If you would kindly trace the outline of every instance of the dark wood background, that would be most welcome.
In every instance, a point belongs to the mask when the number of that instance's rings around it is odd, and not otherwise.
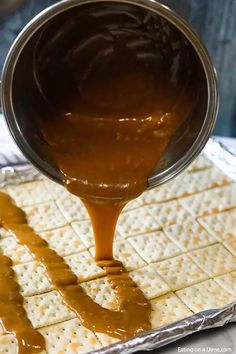
[[[220,98],[220,109],[218,119],[215,130],[215,134],[227,136],[236,136],[236,0],[162,0],[162,2],[180,14],[191,23],[192,26],[203,40],[210,53],[218,74]],[[26,0],[25,6],[8,16],[0,17],[0,71],[7,52],[11,44],[18,33],[27,22],[36,14],[44,8],[56,2],[56,0]]]

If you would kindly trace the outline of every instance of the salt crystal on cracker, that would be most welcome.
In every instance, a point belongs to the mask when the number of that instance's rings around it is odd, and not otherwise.
[[[37,262],[29,262],[31,263],[20,264],[13,267],[14,273],[15,271],[16,279],[20,287],[23,296],[30,296],[39,294],[45,292],[47,292],[53,289],[53,287],[50,283],[47,277],[45,269]]]
[[[192,312],[186,306],[174,293],[171,292],[151,301],[152,311],[151,315],[151,319],[152,329],[164,326],[192,315]]]
[[[121,214],[117,224],[117,228],[120,234],[125,238],[134,235],[149,232],[156,230],[160,230],[161,228],[160,224],[157,222],[149,212],[147,208],[148,207],[143,207]]]
[[[210,246],[194,251],[190,252],[189,255],[199,267],[203,269],[210,277],[226,273],[231,271],[236,270],[236,258],[229,252],[219,243],[214,245]]]
[[[229,273],[215,277],[214,280],[223,288],[228,292],[234,296],[236,297],[236,272],[232,272],[230,273]]]
[[[177,292],[178,297],[194,312],[197,313],[201,311],[223,307],[225,305],[230,303],[235,300],[235,296],[233,296],[227,292],[213,280],[211,279],[198,284],[178,291]]]
[[[78,319],[73,319],[62,323],[56,324],[46,327],[39,329],[40,332],[44,337],[46,341],[46,346],[47,354],[57,354],[61,353],[66,354],[77,354],[86,353],[101,347],[101,345],[97,339],[93,332],[87,329],[81,325]]]
[[[159,276],[152,265],[149,265],[149,266],[133,271],[129,273],[130,276],[135,282],[142,291],[146,297],[146,298],[151,299],[164,294],[171,290],[170,289],[166,282]]]
[[[195,264],[186,254],[184,254],[179,256],[154,264],[155,269],[168,284],[172,290],[177,290],[199,282],[208,278],[206,274],[202,270],[202,269]]]
[[[217,239],[207,232],[197,221],[193,220],[189,220],[182,224],[177,224],[164,228],[164,231],[172,241],[176,243],[183,251],[187,251],[197,249],[217,242]]]
[[[29,224],[36,232],[39,231],[44,231],[64,226],[68,223],[67,222],[54,202],[48,202],[46,203],[38,204],[31,206],[23,208],[27,216],[27,219]]]
[[[160,261],[177,255],[181,253],[181,249],[164,234],[164,233],[160,231],[158,232],[154,232],[142,235],[139,235],[135,237],[130,237],[129,240],[130,242],[141,257],[148,263]]]
[[[69,265],[71,269],[78,278],[79,281],[82,282],[103,276],[106,274],[104,270],[96,265],[96,263],[90,252],[86,251],[83,252],[68,256],[64,258],[65,262]]]
[[[52,291],[47,293],[30,297],[25,298],[24,306],[26,310],[28,317],[35,328],[43,327],[60,322],[74,318],[75,314],[62,302],[62,298],[60,294],[56,291]]]
[[[80,236],[77,234],[75,232],[71,226],[67,225],[67,226],[61,228],[55,229],[48,231],[39,233],[39,234],[43,239],[47,241],[49,247],[56,251],[59,255],[64,256],[80,252],[86,249],[86,245],[83,242]]]
[[[20,206],[19,207],[32,205],[34,204],[46,202],[50,201],[53,199],[51,195],[52,194],[49,194],[47,189],[44,183],[44,181],[31,181],[33,182],[24,183],[16,185],[7,186],[6,188],[8,193],[14,201],[16,205]]]

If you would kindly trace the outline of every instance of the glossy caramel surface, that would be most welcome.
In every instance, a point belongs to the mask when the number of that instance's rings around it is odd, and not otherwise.
[[[14,234],[18,242],[26,246],[31,254],[46,268],[49,279],[63,297],[63,301],[75,312],[84,326],[96,332],[102,332],[121,339],[129,337],[151,328],[150,321],[151,305],[130,277],[121,263],[113,259],[113,241],[117,219],[126,203],[139,195],[146,189],[148,177],[156,167],[173,135],[187,118],[194,106],[196,95],[196,78],[192,67],[196,59],[190,47],[181,34],[159,16],[137,7],[125,5],[102,4],[98,7],[94,5],[85,7],[76,13],[72,21],[70,15],[63,15],[53,23],[43,29],[35,50],[34,79],[47,107],[47,112],[40,117],[39,124],[47,155],[61,171],[64,185],[70,192],[81,198],[91,218],[96,244],[96,261],[106,272],[109,281],[116,294],[119,306],[116,312],[103,308],[86,295],[78,283],[75,275],[60,256],[28,226],[26,217],[23,211],[16,207],[8,196],[0,193],[0,204],[4,205],[0,212],[0,223]],[[0,318],[6,330],[16,334],[19,345],[19,352],[24,353],[25,348],[20,348],[21,339],[17,326],[13,327],[13,318],[10,310],[0,306]],[[32,329],[20,307],[24,324],[24,336],[30,344]],[[3,258],[0,263],[0,275],[8,266],[10,275],[4,281],[11,280],[14,288],[10,264]],[[43,344],[41,336],[35,333],[35,347],[42,348]],[[20,295],[16,300],[12,299],[12,308],[22,304]],[[7,301],[10,292],[1,294],[3,301]]]

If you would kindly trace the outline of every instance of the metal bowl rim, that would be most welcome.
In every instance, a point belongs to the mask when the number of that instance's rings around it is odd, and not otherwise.
[[[36,154],[25,139],[18,125],[13,106],[12,95],[12,84],[16,65],[20,56],[28,42],[37,31],[46,23],[59,14],[74,7],[80,6],[91,3],[122,3],[142,7],[148,10],[156,13],[174,25],[184,35],[194,48],[202,64],[205,74],[208,96],[207,109],[202,127],[196,139],[189,150],[175,163],[165,170],[158,174],[153,173],[148,179],[148,184],[147,189],[153,188],[171,179],[176,176],[186,168],[203,149],[213,130],[218,112],[219,99],[218,94],[216,72],[206,49],[199,38],[186,21],[166,6],[158,2],[151,0],[139,0],[137,3],[136,0],[82,0],[78,2],[78,0],[64,0],[54,4],[41,12],[28,23],[20,33],[14,42],[7,56],[2,73],[2,82],[1,99],[3,112],[9,129],[13,138],[22,152],[33,165],[43,173],[58,183],[62,184],[60,172],[52,169],[51,174],[42,167]]]

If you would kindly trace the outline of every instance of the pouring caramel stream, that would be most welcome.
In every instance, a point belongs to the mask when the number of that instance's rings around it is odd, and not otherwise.
[[[43,138],[46,143],[46,149],[61,173],[64,185],[70,192],[81,198],[89,214],[93,228],[96,247],[95,260],[106,270],[110,284],[115,290],[119,303],[119,312],[108,311],[95,304],[86,296],[81,294],[78,285],[71,285],[66,291],[77,291],[71,296],[74,300],[73,305],[85,325],[89,328],[123,338],[133,335],[150,328],[150,303],[129,277],[122,264],[113,259],[113,241],[117,221],[122,210],[128,201],[138,196],[146,189],[148,177],[156,167],[171,138],[186,118],[193,105],[194,89],[190,89],[188,75],[177,84],[173,84],[179,51],[165,46],[173,67],[170,73],[170,66],[157,70],[156,64],[140,56],[140,47],[131,42],[135,39],[124,29],[120,29],[119,34],[111,33],[111,37],[106,44],[107,33],[97,31],[81,43],[73,43],[68,52],[60,52],[66,70],[59,73],[66,82],[66,87],[72,89],[60,96],[60,100],[56,99],[57,92],[50,92],[48,77],[50,73],[44,62],[39,60],[35,68],[38,86],[46,97],[52,97],[50,116],[43,116],[40,122],[40,126]],[[96,47],[98,51],[93,59],[85,54],[90,42],[99,42],[102,37],[104,41],[101,51]],[[43,50],[44,59],[47,63],[54,62],[53,53],[49,47]],[[150,43],[147,49],[149,55],[158,56]],[[84,60],[82,73],[79,63]],[[71,304],[71,299],[66,296],[67,304]],[[56,33],[56,41],[63,34]],[[133,31],[137,40],[139,33]],[[59,48],[54,43],[53,48]]]
[[[72,193],[81,198],[90,216],[96,243],[96,252],[95,257],[97,264],[105,270],[109,281],[116,294],[118,305],[117,311],[106,310],[85,294],[75,275],[61,257],[54,251],[28,226],[26,217],[23,211],[15,206],[7,195],[0,193],[0,223],[14,235],[45,268],[49,279],[62,296],[64,301],[76,314],[84,326],[96,332],[102,332],[121,339],[132,336],[150,328],[151,305],[130,277],[121,263],[113,259],[113,242],[116,224],[120,214],[127,202],[139,196],[147,187],[148,178],[155,169],[172,137],[190,114],[197,96],[198,74],[196,54],[179,31],[158,15],[136,6],[114,3],[101,4],[90,4],[70,10],[43,27],[33,52],[34,61],[33,74],[36,90],[40,92],[42,113],[37,121],[46,156],[60,171],[64,186]],[[10,264],[5,258],[0,258],[0,276],[5,269],[10,270],[1,279],[9,290],[0,294],[0,318],[6,331],[14,332],[20,344],[21,338],[10,308],[2,306],[2,302],[7,302],[11,288],[16,286]],[[27,342],[31,343],[32,328],[25,316],[22,306],[22,299],[19,294],[16,299],[11,298],[12,308],[19,307],[22,314],[22,328]],[[35,344],[42,349],[43,345],[41,337],[34,336]],[[19,343],[19,352],[24,353],[25,348],[21,348]]]
[[[61,294],[66,305],[73,311],[74,311],[84,326],[96,332],[100,332],[108,334],[121,339],[132,336],[150,328],[150,322],[149,320],[151,308],[149,303],[141,291],[130,277],[121,262],[113,260],[101,261],[97,264],[106,271],[108,280],[115,292],[118,302],[118,307],[117,311],[107,310],[92,300],[78,283],[78,279],[61,257],[54,251],[49,248],[47,242],[37,235],[32,228],[28,226],[25,213],[19,208],[15,206],[8,195],[0,192],[0,221],[2,226],[10,231],[16,238],[17,242],[25,246],[35,259],[41,263],[45,268],[50,281]],[[11,268],[11,262],[6,256],[0,256],[0,278],[1,282],[0,299],[0,318],[6,333],[14,333],[18,342],[18,352],[21,354],[36,353],[41,352],[44,348],[44,339],[31,325],[26,315],[23,305],[23,298],[19,293],[19,289],[17,284],[14,279],[14,274]]]

